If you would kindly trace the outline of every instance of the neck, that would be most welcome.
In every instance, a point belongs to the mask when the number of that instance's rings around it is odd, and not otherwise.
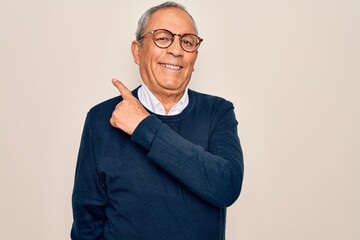
[[[187,98],[183,100],[187,102],[188,102],[187,96],[184,95],[187,94],[187,87],[183,90],[182,91],[178,89],[178,91],[176,90],[162,89],[151,89],[147,87],[145,83],[143,85],[144,91],[151,95],[149,100],[147,100],[151,102],[151,97],[152,98],[156,98],[156,102],[157,102],[162,105],[163,110],[162,114],[167,115],[170,113],[175,105],[179,104],[182,98]],[[156,106],[149,106],[149,109],[151,109]],[[178,106],[181,108],[182,104]],[[156,103],[151,103],[153,104],[158,104]],[[146,101],[144,98],[143,101]],[[186,103],[185,107],[188,104]]]
[[[165,110],[166,116],[175,104],[176,105],[179,102],[182,97],[184,93],[184,90],[181,94],[173,95],[162,95],[153,93],[156,98],[157,98],[164,108]]]

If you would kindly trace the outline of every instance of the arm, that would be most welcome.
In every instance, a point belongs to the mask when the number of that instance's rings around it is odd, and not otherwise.
[[[209,147],[207,151],[184,138],[164,124],[154,116],[147,117],[139,124],[132,136],[132,140],[138,143],[148,150],[148,157],[155,163],[184,185],[189,190],[206,201],[218,207],[226,207],[231,205],[238,198],[241,188],[243,176],[243,157],[237,133],[237,124],[232,105],[222,114],[211,134],[209,141]]]
[[[94,149],[92,137],[92,127],[90,115],[88,115],[86,119],[81,141],[78,157],[75,176],[75,180],[72,198],[73,214],[74,221],[72,227],[71,234],[71,238],[75,240],[80,239],[103,239],[103,226],[105,217],[104,208],[107,203],[106,192],[100,181],[96,167]]]

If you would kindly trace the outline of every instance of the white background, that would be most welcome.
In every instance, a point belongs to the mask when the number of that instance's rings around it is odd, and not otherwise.
[[[185,0],[179,2],[185,5],[197,22],[200,34],[204,39],[190,87],[195,90],[225,97],[234,103],[239,124],[239,131],[245,158],[245,176],[243,190],[237,202],[228,209],[227,240],[320,240],[360,240],[360,46],[360,0],[235,0],[231,1]],[[0,229],[0,239],[46,239],[59,240],[68,239],[72,221],[71,196],[77,153],[85,115],[91,106],[119,94],[110,82],[113,77],[119,78],[131,89],[140,84],[137,66],[133,62],[130,50],[138,18],[148,8],[163,1],[27,0],[0,0]]]

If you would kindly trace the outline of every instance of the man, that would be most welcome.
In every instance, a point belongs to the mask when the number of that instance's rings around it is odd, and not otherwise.
[[[73,209],[74,221],[71,233],[72,239],[103,239],[110,240],[119,239],[142,240],[216,240],[225,239],[225,229],[226,207],[234,203],[240,193],[243,175],[243,157],[237,133],[237,125],[232,104],[221,98],[203,94],[187,89],[192,74],[202,39],[198,37],[194,21],[184,7],[172,2],[167,2],[146,11],[139,21],[136,41],[132,42],[131,48],[134,60],[138,64],[143,85],[131,92],[118,79],[112,82],[122,95],[99,104],[90,110],[86,119],[78,158],[73,195]]]

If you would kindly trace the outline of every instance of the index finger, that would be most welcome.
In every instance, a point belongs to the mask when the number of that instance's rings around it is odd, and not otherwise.
[[[112,82],[114,86],[118,89],[120,93],[124,100],[125,99],[133,96],[130,90],[120,81],[114,78],[113,80],[112,78]]]

